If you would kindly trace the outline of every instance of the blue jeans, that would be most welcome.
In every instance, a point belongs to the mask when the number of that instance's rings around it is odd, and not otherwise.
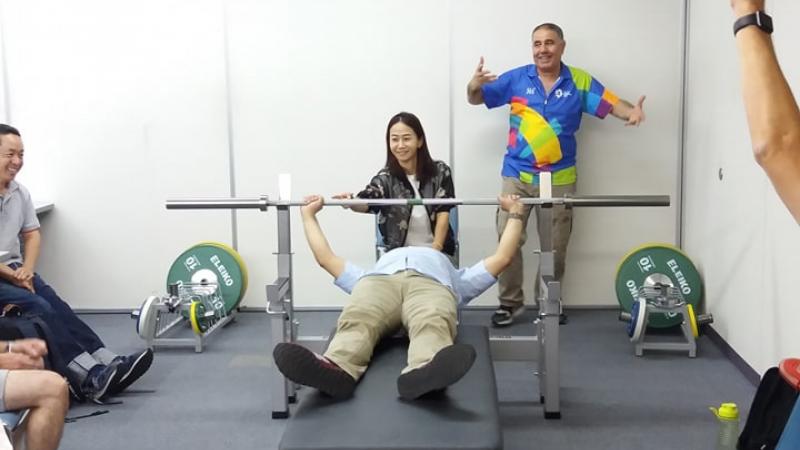
[[[102,341],[74,312],[39,275],[35,273],[33,281],[35,293],[19,287],[4,280],[0,280],[0,308],[4,307],[9,304],[16,304],[27,314],[39,316],[50,328],[54,336],[56,348],[49,351],[58,351],[63,360],[67,364],[83,352],[91,354],[101,347],[105,347]],[[10,267],[15,269],[21,265],[12,263]]]

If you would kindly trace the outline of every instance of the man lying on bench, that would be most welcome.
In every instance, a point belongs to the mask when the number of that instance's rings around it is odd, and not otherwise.
[[[310,195],[301,210],[306,238],[318,264],[335,278],[335,284],[353,296],[339,317],[336,331],[324,355],[319,355],[296,343],[280,343],[274,347],[273,356],[278,368],[290,381],[315,388],[335,398],[343,399],[352,395],[357,382],[367,369],[374,348],[381,338],[394,332],[401,326],[407,328],[409,339],[407,365],[397,380],[398,392],[402,399],[415,399],[427,393],[444,389],[464,376],[475,361],[475,351],[470,345],[454,344],[457,321],[457,306],[472,300],[495,283],[497,275],[510,264],[522,232],[523,207],[516,196],[499,197],[500,206],[509,213],[510,221],[501,237],[495,253],[467,269],[455,269],[446,255],[429,247],[402,247],[389,251],[379,259],[373,269],[365,271],[333,253],[315,216],[323,208],[323,198]]]

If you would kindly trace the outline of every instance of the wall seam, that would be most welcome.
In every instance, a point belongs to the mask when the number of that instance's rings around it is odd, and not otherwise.
[[[686,121],[688,82],[688,57],[690,41],[689,30],[689,6],[690,0],[683,0],[682,5],[682,36],[681,43],[682,47],[681,52],[681,82],[679,117],[679,134],[677,168],[676,197],[676,217],[675,240],[676,246],[683,249],[684,239],[684,225],[685,221],[684,212],[684,199],[685,195],[684,188],[685,169],[686,135]]]
[[[449,99],[449,115],[448,119],[449,135],[449,164],[453,173],[455,173],[455,154],[454,141],[455,137],[454,124],[454,103],[455,99],[453,94],[453,90],[455,86],[454,82],[453,61],[453,17],[452,0],[448,0],[447,4],[448,16],[448,59],[449,87],[448,91]]]
[[[225,86],[226,108],[227,134],[228,138],[229,188],[229,194],[231,198],[236,197],[236,182],[234,133],[232,103],[231,71],[230,64],[228,14],[227,0],[223,0],[223,49]],[[238,218],[236,208],[230,211],[231,217],[231,244],[234,249],[238,251]]]

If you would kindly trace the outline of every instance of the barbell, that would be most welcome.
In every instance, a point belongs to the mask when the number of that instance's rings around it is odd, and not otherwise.
[[[666,195],[608,195],[604,196],[570,196],[547,198],[538,198],[524,197],[518,200],[524,205],[545,206],[562,205],[566,207],[607,207],[646,206],[661,207],[670,205],[670,198]],[[207,198],[167,199],[166,204],[166,209],[258,209],[265,212],[270,207],[294,207],[303,206],[307,203],[302,200],[270,200],[268,196],[263,195],[259,197],[227,198]],[[406,199],[389,198],[383,199],[325,199],[324,204],[334,206],[354,206],[358,205],[381,206],[452,205],[450,206],[498,205],[499,201],[495,198],[476,198],[472,199],[446,198],[428,198]]]

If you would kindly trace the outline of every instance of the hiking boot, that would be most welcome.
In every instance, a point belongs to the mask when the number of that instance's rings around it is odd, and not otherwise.
[[[119,376],[116,366],[112,365],[105,366],[103,365],[98,365],[91,369],[87,377],[84,381],[81,387],[82,394],[87,398],[98,403],[100,403],[111,395],[110,388],[119,383]]]
[[[143,375],[150,367],[153,360],[153,350],[149,348],[142,351],[126,356],[119,356],[115,357],[111,364],[116,367],[119,375],[119,382],[110,387],[110,395],[115,395],[123,391],[129,386]]]
[[[460,380],[470,369],[476,357],[476,352],[472,346],[464,344],[455,344],[444,348],[435,354],[432,360],[423,366],[400,375],[397,380],[398,391],[402,399],[412,400],[430,392],[442,390]]]
[[[315,388],[324,393],[338,399],[344,399],[352,396],[357,381],[341,368],[323,356],[317,354],[298,344],[290,343],[278,343],[273,350],[273,358],[280,372],[288,379],[299,384]]]
[[[524,304],[513,307],[501,305],[494,313],[491,319],[492,325],[495,327],[504,327],[513,324],[514,320],[522,314],[525,310]]]

